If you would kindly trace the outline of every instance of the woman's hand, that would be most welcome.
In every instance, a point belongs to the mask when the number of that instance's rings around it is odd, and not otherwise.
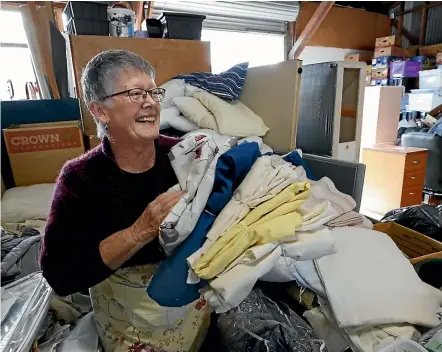
[[[130,228],[135,240],[139,243],[143,243],[152,239],[159,235],[159,227],[167,215],[184,194],[184,191],[175,191],[161,194],[149,204],[145,210],[137,220]]]

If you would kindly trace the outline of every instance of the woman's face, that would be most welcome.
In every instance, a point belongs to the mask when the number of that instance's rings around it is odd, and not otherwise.
[[[126,93],[109,98],[111,100],[111,104],[102,108],[103,112],[105,113],[108,126],[108,132],[110,137],[116,140],[121,140],[139,142],[156,139],[159,135],[160,117],[160,104],[152,99],[149,93],[143,103],[134,103]],[[134,88],[140,88],[148,90],[156,87],[155,83],[152,78],[145,73],[134,70],[126,70],[120,74],[113,93],[117,93],[123,91]]]

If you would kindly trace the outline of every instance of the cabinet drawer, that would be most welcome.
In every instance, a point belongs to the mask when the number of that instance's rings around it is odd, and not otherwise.
[[[404,172],[403,184],[403,188],[414,187],[418,187],[421,189],[423,189],[425,175],[425,171],[420,170],[416,170],[414,171],[409,171],[405,173]]]
[[[401,199],[401,207],[402,207],[421,204],[422,200],[422,189],[419,187],[413,186],[411,187],[403,188]]]
[[[405,167],[404,171],[407,172],[413,170],[420,170],[425,171],[426,165],[427,156],[427,152],[419,152],[417,153],[411,153],[407,154],[405,162]]]

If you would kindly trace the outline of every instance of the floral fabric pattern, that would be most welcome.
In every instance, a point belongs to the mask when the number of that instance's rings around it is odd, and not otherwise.
[[[210,322],[210,314],[208,304],[203,297],[183,307],[175,308],[161,307],[146,294],[146,290],[158,265],[145,265],[120,269],[112,276],[90,289],[91,296],[101,342],[106,352],[185,352],[198,351],[204,341]]]

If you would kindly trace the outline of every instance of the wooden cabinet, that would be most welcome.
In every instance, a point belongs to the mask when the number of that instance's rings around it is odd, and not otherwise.
[[[428,151],[426,149],[414,148],[398,147],[387,145],[377,145],[375,146],[363,148],[362,155],[362,163],[366,164],[366,169],[362,202],[362,208],[378,214],[384,214],[394,209],[412,205],[420,204],[422,200],[422,195]]]

